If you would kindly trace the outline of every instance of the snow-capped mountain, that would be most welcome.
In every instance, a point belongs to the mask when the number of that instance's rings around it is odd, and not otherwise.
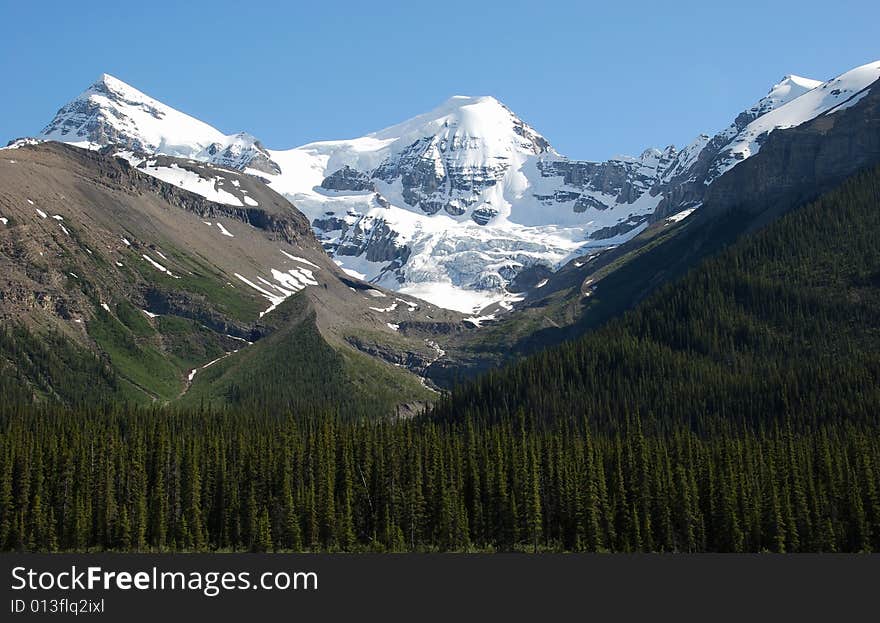
[[[700,205],[710,184],[739,163],[759,152],[761,145],[769,134],[775,130],[797,126],[823,114],[831,114],[855,104],[880,77],[880,62],[876,61],[853,69],[826,82],[817,81],[793,75],[786,76],[753,106],[739,114],[731,125],[712,137],[701,135],[687,148],[682,151],[653,190],[664,197],[652,219],[667,217],[684,209]]]
[[[325,245],[345,269],[368,280],[468,312],[497,300],[514,297],[504,291],[519,270],[537,264],[554,267],[584,243],[592,225],[566,206],[552,204],[562,180],[540,173],[544,162],[562,161],[547,140],[492,97],[452,97],[433,111],[359,139],[313,143],[292,150],[270,153],[283,170],[279,176],[267,176],[274,188],[289,197],[310,219]]]
[[[720,153],[725,150],[728,154],[719,160],[726,163],[737,161],[729,147],[731,143],[751,122],[822,84],[822,82],[794,75],[788,75],[770,89],[769,93],[750,108],[740,113],[731,125],[711,138],[703,133],[699,136],[676,157],[675,161],[668,169],[664,177],[665,181],[674,180],[680,176],[694,173],[693,168],[698,158],[702,157],[705,162],[714,164]],[[713,167],[713,179],[719,175],[718,169]]]
[[[362,138],[312,143],[291,150],[266,150],[255,138],[242,134],[227,136],[200,121],[171,109],[116,79],[106,75],[60,111],[40,137],[93,147],[114,144],[149,172],[157,167],[144,156],[160,154],[203,161],[255,174],[293,202],[308,218],[326,249],[348,273],[450,308],[471,312],[493,302],[516,300],[515,276],[525,268],[541,265],[550,271],[587,250],[613,246],[634,237],[653,220],[699,207],[710,184],[729,169],[758,152],[768,133],[852,106],[880,76],[880,62],[873,62],[824,83],[792,75],[785,78],[713,138],[702,134],[685,148],[648,149],[637,158],[619,157],[603,162],[572,161],[558,154],[546,139],[493,97],[453,97],[432,111]],[[162,178],[173,182],[177,173]]]
[[[76,98],[59,110],[52,122],[41,131],[40,138],[75,144],[84,147],[101,147],[112,144],[130,150],[206,161],[220,166],[238,169],[247,167],[269,173],[277,173],[281,170],[269,159],[267,151],[255,138],[245,133],[226,135],[207,124],[167,106],[108,74],[103,74],[98,80]]]

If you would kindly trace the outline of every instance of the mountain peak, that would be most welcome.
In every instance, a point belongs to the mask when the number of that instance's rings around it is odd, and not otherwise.
[[[102,73],[99,77],[94,84],[104,84],[108,86],[117,86],[115,85],[124,86],[129,86],[121,80],[110,74],[106,73]]]
[[[156,101],[129,84],[110,74],[102,73],[99,77],[83,94],[83,96],[96,92],[105,93],[125,94],[129,98],[134,97],[145,100]]]
[[[468,103],[476,103],[480,101],[488,101],[499,102],[496,98],[490,95],[481,95],[477,96],[458,94],[450,97],[446,102],[455,103],[459,103],[460,105],[464,105]]]
[[[794,74],[790,74],[785,76],[771,88],[767,95],[759,102],[759,106],[767,108],[775,108],[821,85],[822,81],[815,80],[803,77]]]
[[[90,146],[117,145],[120,149],[203,160],[234,169],[254,168],[263,172],[278,172],[278,167],[269,158],[259,141],[248,133],[242,132],[228,136],[211,126],[162,103],[112,75],[103,72],[96,81],[77,97],[60,109],[51,123],[42,130],[39,138]]]
[[[823,84],[822,82],[792,74],[785,76],[778,82],[771,87],[767,94],[751,107],[745,110],[738,116],[728,132],[731,137],[740,131],[756,119],[792,101]]]
[[[482,104],[500,106],[506,108],[498,99],[493,96],[489,95],[472,96],[468,95],[453,95],[438,108],[458,108],[466,106],[477,105]]]
[[[545,139],[496,98],[488,95],[475,96],[454,95],[432,110],[369,135],[373,139],[394,142],[398,148],[403,148],[422,138],[440,136],[440,140],[459,141],[478,140],[484,145],[491,145],[489,152],[508,149],[512,146],[536,154],[554,150]]]
[[[790,74],[783,77],[783,78],[774,88],[778,87],[785,84],[797,85],[803,88],[810,89],[820,85],[822,82],[794,74]]]
[[[437,119],[453,115],[458,118],[471,117],[478,117],[487,121],[493,117],[508,117],[517,118],[515,114],[497,98],[489,95],[470,96],[466,95],[454,95],[443,102],[432,110],[412,118],[410,121]]]

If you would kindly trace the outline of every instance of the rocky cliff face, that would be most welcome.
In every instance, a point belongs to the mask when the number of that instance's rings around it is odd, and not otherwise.
[[[372,189],[373,185],[368,175],[349,166],[345,165],[324,179],[321,184],[322,188],[330,190],[343,191],[367,191]]]
[[[371,177],[392,185],[399,182],[404,203],[429,215],[442,211],[453,217],[465,215],[471,207],[483,203],[484,192],[502,181],[512,166],[524,157],[554,152],[547,141],[518,118],[508,109],[492,98],[481,98],[469,107],[485,109],[478,113],[450,116],[436,133],[421,137],[389,156],[371,172]],[[490,218],[491,211],[483,209],[476,217],[472,212],[471,219],[480,224]],[[501,132],[485,134],[484,124],[491,125],[496,123],[501,126]]]
[[[236,135],[231,142],[224,143],[214,142],[205,149],[206,161],[219,166],[241,171],[248,169],[270,174],[279,174],[281,170],[278,164],[271,160],[268,152],[258,140],[247,134],[241,133]]]
[[[555,203],[570,204],[574,212],[583,213],[593,210],[603,211],[627,204],[633,204],[654,188],[678,153],[673,145],[664,150],[648,149],[638,158],[620,158],[602,162],[596,162],[556,159],[539,161],[538,168],[544,178],[561,178],[561,183],[552,194],[535,194],[536,198],[548,205]],[[598,237],[593,233],[592,238]]]
[[[386,222],[379,218],[359,218],[350,226],[344,224],[340,225],[341,236],[335,250],[337,255],[344,256],[364,256],[367,261],[373,262],[390,263],[387,270],[393,270],[403,265],[407,260],[411,251],[406,245],[398,242],[399,234],[390,228]]]
[[[408,146],[399,154],[386,160],[372,173],[372,177],[390,184],[400,181],[402,199],[407,206],[417,208],[429,216],[442,210],[452,216],[462,216],[472,204],[479,203],[481,192],[497,183],[504,176],[507,166],[501,163],[487,165],[457,164],[454,157],[446,157],[451,152],[479,148],[477,138],[455,138],[449,143],[435,136],[421,139]]]

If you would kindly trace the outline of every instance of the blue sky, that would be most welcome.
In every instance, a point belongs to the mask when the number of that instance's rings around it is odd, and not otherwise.
[[[103,72],[110,73],[166,103],[228,132],[249,131],[273,149],[291,147],[315,140],[360,136],[426,111],[455,94],[494,95],[547,137],[561,153],[577,158],[603,159],[618,153],[638,154],[645,146],[684,145],[700,132],[717,132],[788,72],[824,80],[855,66],[880,58],[880,2],[643,2],[481,1],[335,2],[91,2],[73,3],[0,0],[3,52],[0,56],[4,93],[0,100],[0,142],[39,131],[63,104],[83,90]]]

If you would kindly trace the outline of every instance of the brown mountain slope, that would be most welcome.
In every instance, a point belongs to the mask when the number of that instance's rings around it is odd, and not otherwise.
[[[217,203],[147,175],[118,158],[51,142],[0,150],[0,324],[23,326],[33,333],[57,332],[105,361],[117,372],[124,395],[168,402],[188,393],[192,371],[221,357],[227,367],[267,336],[284,327],[288,315],[276,311],[296,298],[312,312],[304,315],[365,385],[373,378],[399,385],[401,402],[428,398],[419,376],[438,355],[436,343],[445,333],[469,330],[458,315],[412,298],[377,289],[345,275],[322,251],[301,212],[258,180],[236,172],[183,161],[163,162],[185,173],[215,180],[216,187],[246,200],[241,207]],[[6,355],[7,365],[16,365],[15,356]],[[199,394],[216,399],[208,387]]]

